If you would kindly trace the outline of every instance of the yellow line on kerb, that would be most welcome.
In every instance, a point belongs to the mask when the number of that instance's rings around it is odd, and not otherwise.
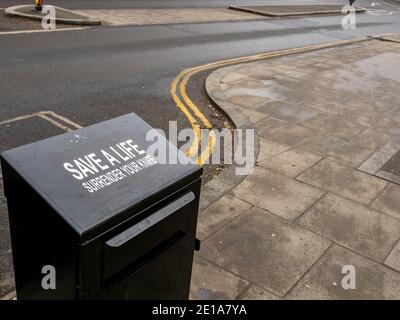
[[[179,75],[173,82],[171,85],[171,94],[177,106],[184,114],[189,121],[193,129],[194,133],[194,140],[191,146],[187,151],[187,156],[191,157],[191,156],[195,154],[196,150],[196,149],[200,143],[200,127],[196,120],[188,110],[184,104],[182,103],[177,94],[177,85],[179,81]]]
[[[194,138],[191,146],[187,151],[187,155],[191,157],[198,153],[202,140],[200,126],[196,118],[196,116],[207,129],[211,129],[212,125],[205,115],[199,109],[189,97],[186,91],[186,87],[192,76],[200,72],[220,67],[241,63],[273,58],[293,54],[311,51],[352,44],[373,39],[367,37],[358,38],[308,46],[298,48],[288,49],[242,57],[219,61],[191,68],[188,68],[179,73],[172,83],[170,90],[171,95],[176,105],[183,113],[189,121],[194,131]],[[207,147],[196,160],[196,163],[201,166],[204,164],[211,155],[216,141],[214,133],[211,131],[208,136],[208,142]]]

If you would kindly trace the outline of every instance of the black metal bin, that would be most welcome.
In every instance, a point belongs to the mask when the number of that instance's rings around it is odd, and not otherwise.
[[[5,193],[8,205],[17,295],[17,299],[188,299],[193,257],[196,242],[195,237],[201,181],[202,169],[194,164],[163,164],[147,153],[148,147],[155,142],[146,140],[146,135],[152,128],[134,113],[85,128],[4,152],[1,157]],[[46,281],[55,280],[55,288],[42,285],[46,276]],[[54,274],[46,273],[46,266],[54,267],[55,279],[48,278]],[[169,141],[161,139],[170,151],[177,149]]]

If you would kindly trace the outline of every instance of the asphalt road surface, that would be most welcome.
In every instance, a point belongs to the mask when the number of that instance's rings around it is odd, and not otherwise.
[[[400,15],[371,15],[363,14],[358,16],[356,30],[343,30],[340,23],[341,17],[337,16],[261,21],[164,25],[154,26],[100,27],[83,30],[32,34],[0,35],[0,80],[1,84],[0,121],[44,110],[51,110],[83,125],[87,125],[132,111],[137,113],[154,126],[166,129],[167,120],[179,120],[182,125],[189,126],[171,99],[169,91],[170,83],[179,72],[185,68],[223,59],[274,50],[340,40],[363,35],[379,34],[400,31]]]
[[[24,34],[0,34],[0,123],[8,119],[27,115],[46,110],[50,110],[83,126],[132,112],[137,113],[154,127],[168,129],[168,120],[178,120],[180,128],[189,127],[189,123],[172,101],[169,90],[172,81],[180,71],[185,68],[219,60],[275,50],[329,42],[361,36],[400,32],[400,16],[397,7],[391,6],[393,13],[365,14],[357,15],[357,30],[343,30],[341,26],[341,16],[330,16],[293,19],[263,20],[240,22],[181,24],[152,26],[98,27],[76,31]],[[9,148],[61,133],[62,129],[41,118],[30,118],[12,124],[0,125],[0,151]],[[139,7],[209,6],[239,3],[244,1],[201,0],[191,1],[176,0],[166,1],[101,1],[55,0],[51,3],[71,8],[93,9],[106,8],[112,4],[112,8]],[[0,257],[3,273],[0,285],[0,295],[7,291],[7,279],[11,279],[8,245],[2,236],[0,240]],[[194,81],[190,86],[190,90],[197,93],[203,91],[203,81]],[[14,4],[20,1],[2,0],[0,7]],[[211,112],[206,103],[201,105],[203,112],[207,114]],[[265,1],[247,1],[246,4],[265,4]],[[5,225],[4,216],[0,224]]]

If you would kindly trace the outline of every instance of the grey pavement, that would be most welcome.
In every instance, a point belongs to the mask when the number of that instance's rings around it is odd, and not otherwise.
[[[398,108],[400,97],[397,89],[400,84],[400,74],[395,62],[400,58],[400,44],[396,42],[368,40],[356,44],[269,59],[223,68],[211,74],[207,80],[207,90],[214,101],[222,106],[234,105],[253,122],[260,141],[260,150],[256,168],[244,181],[201,213],[199,223],[199,237],[203,240],[202,249],[196,256],[191,297],[195,299],[215,298],[306,299],[400,299],[400,186],[384,179],[371,172],[362,171],[358,167],[377,152],[385,153],[400,150],[398,129],[400,120],[392,110]],[[355,270],[355,289],[342,285],[346,273],[343,268],[349,266]]]
[[[172,24],[180,23],[203,22],[232,21],[260,20],[260,17],[256,15],[242,12],[234,11],[227,8],[179,8],[159,9],[153,8],[151,9],[134,9],[100,10],[75,10],[74,12],[91,18],[100,21],[105,25],[115,26],[138,25],[149,25]]]

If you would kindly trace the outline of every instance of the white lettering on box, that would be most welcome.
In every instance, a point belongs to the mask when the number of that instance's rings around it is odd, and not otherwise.
[[[143,155],[147,153],[130,139],[105,148],[101,149],[96,153],[91,153],[77,158],[63,164],[64,169],[75,179],[81,181],[86,180],[80,184],[88,193],[94,193],[99,191],[123,180],[158,163],[154,158],[148,155]]]

